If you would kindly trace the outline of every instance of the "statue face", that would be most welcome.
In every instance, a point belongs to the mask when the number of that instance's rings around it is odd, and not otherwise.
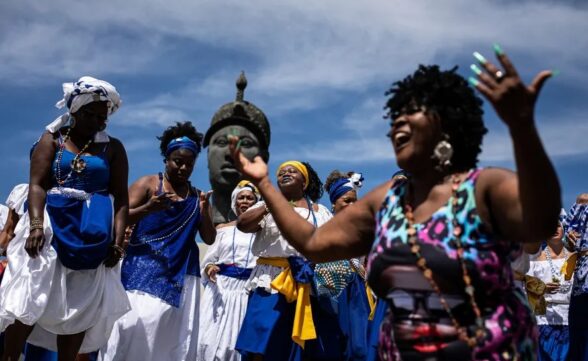
[[[230,125],[220,129],[212,135],[208,149],[208,157],[209,179],[213,188],[225,188],[230,194],[241,178],[241,174],[234,168],[232,158],[229,152],[229,143],[228,139],[229,135],[237,135],[241,141],[240,151],[248,158],[251,159],[260,153],[260,146],[257,137],[245,127],[238,125]]]

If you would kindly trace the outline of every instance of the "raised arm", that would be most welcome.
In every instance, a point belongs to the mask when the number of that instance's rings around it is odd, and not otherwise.
[[[546,239],[555,233],[561,206],[561,192],[558,179],[553,166],[546,153],[536,128],[534,116],[535,104],[541,89],[547,79],[554,74],[550,71],[541,71],[528,87],[524,84],[509,59],[499,47],[495,46],[496,55],[504,70],[500,70],[492,63],[482,58],[481,64],[486,71],[479,74],[478,81],[473,79],[472,83],[490,102],[509,130],[514,150],[517,173],[496,169],[491,169],[482,173],[479,180],[484,193],[482,196],[487,202],[488,219],[492,220],[497,232],[513,241],[534,242]]]
[[[250,162],[236,147],[236,140],[231,138],[231,147],[237,168],[258,187],[272,215],[282,234],[290,244],[309,259],[315,262],[324,262],[355,257],[368,253],[374,237],[375,223],[375,213],[383,200],[387,189],[392,183],[384,184],[353,205],[348,207],[322,226],[316,229],[298,214],[294,210],[280,192],[272,185],[267,172],[267,166],[259,156]]]
[[[129,211],[129,200],[127,184],[128,184],[128,161],[125,149],[121,142],[115,138],[111,138],[109,149],[111,155],[110,160],[110,170],[111,168],[109,190],[114,198],[114,239],[115,251],[113,251],[105,262],[106,266],[114,266],[123,255],[120,253],[124,245],[125,233]]]
[[[255,233],[261,229],[260,225],[259,225],[263,218],[269,213],[267,207],[258,206],[260,207],[253,207],[249,209],[238,217],[237,224],[237,228],[241,231],[245,233]]]
[[[154,176],[151,175],[142,177],[131,185],[128,191],[129,193],[129,213],[128,224],[133,225],[150,213],[166,209],[171,206],[171,197],[169,193],[163,193],[157,196],[154,191]]]
[[[41,138],[33,151],[31,159],[28,200],[29,206],[28,211],[31,224],[42,224],[44,220],[44,211],[46,199],[46,193],[50,186],[51,182],[51,167],[57,147],[53,134],[46,132]],[[44,230],[40,228],[34,228],[30,233],[25,244],[25,249],[31,258],[35,258],[38,254],[45,241],[44,236]]]

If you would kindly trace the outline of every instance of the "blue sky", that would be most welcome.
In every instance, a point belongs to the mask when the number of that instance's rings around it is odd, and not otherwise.
[[[308,2],[290,0],[234,1],[175,1],[127,0],[118,2],[52,1],[46,2],[24,0],[0,3],[0,107],[3,117],[0,127],[4,136],[0,146],[0,199],[4,200],[14,185],[28,180],[28,150],[49,122],[62,113],[53,106],[62,96],[61,84],[88,75],[107,80],[118,87],[124,106],[110,120],[108,132],[124,142],[130,158],[130,180],[162,170],[156,137],[172,122],[190,120],[204,133],[217,107],[234,99],[236,76],[245,69],[249,82],[245,97],[264,110],[272,125],[271,168],[290,158],[310,161],[323,180],[332,169],[362,171],[367,179],[364,192],[387,179],[397,170],[391,145],[385,136],[389,123],[382,119],[386,88],[412,71],[420,64],[436,63],[447,69],[459,64],[461,74],[468,76],[474,50],[490,56],[492,43],[497,42],[506,50],[527,82],[541,69],[559,69],[561,74],[547,83],[538,104],[536,120],[546,147],[555,164],[563,187],[563,201],[567,208],[579,192],[588,191],[588,123],[585,116],[588,109],[588,8],[579,1],[409,1],[379,0],[354,1],[328,0]],[[485,120],[490,131],[484,141],[481,165],[515,167],[507,130],[487,105]],[[209,189],[206,157],[202,154],[191,180],[198,188]]]

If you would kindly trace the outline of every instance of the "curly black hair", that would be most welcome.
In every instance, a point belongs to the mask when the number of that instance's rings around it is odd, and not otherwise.
[[[329,193],[329,190],[332,184],[339,179],[352,177],[351,176],[355,173],[354,171],[350,171],[346,173],[343,173],[338,170],[333,170],[328,176],[325,182],[324,186],[324,190]]]
[[[448,171],[464,171],[475,167],[478,161],[478,156],[481,151],[482,140],[487,131],[483,121],[482,101],[463,77],[456,73],[457,66],[444,72],[436,65],[428,66],[420,65],[416,71],[401,81],[395,82],[385,94],[390,96],[384,109],[388,111],[384,118],[395,119],[403,113],[422,107],[428,112],[440,118],[443,132],[447,134],[454,151],[451,161],[452,165]]]
[[[307,167],[309,178],[309,184],[304,192],[307,197],[314,202],[316,202],[322,197],[323,193],[323,185],[321,180],[316,172],[309,163],[305,162],[300,162]]]
[[[201,148],[202,144],[203,134],[198,132],[194,125],[189,121],[182,123],[178,122],[173,126],[168,127],[161,135],[156,138],[160,141],[160,147],[161,155],[166,159],[166,152],[168,144],[174,139],[185,136],[192,140]]]

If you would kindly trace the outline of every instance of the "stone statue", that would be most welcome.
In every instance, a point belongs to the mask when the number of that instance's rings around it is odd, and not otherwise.
[[[234,168],[232,159],[229,153],[228,140],[229,135],[238,136],[241,142],[240,148],[243,154],[252,160],[258,154],[267,162],[269,158],[270,130],[269,123],[264,113],[250,102],[244,100],[244,91],[247,85],[247,79],[242,71],[236,83],[237,91],[236,100],[220,107],[213,117],[209,128],[204,137],[203,146],[208,148],[208,158],[209,178],[212,189],[213,221],[215,225],[228,222],[236,218],[231,209],[231,193],[242,178],[241,174]]]

